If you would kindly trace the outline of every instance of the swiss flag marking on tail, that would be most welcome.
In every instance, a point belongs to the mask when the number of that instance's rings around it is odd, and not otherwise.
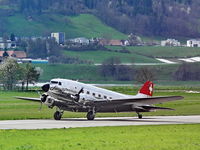
[[[140,89],[139,93],[146,94],[144,95],[152,96],[153,94],[153,89],[154,85],[153,82],[149,81],[145,82],[147,83],[144,83],[143,87]]]

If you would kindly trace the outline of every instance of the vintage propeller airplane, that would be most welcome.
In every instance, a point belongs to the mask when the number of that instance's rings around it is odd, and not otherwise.
[[[136,95],[128,95],[115,92],[94,86],[67,79],[52,79],[49,83],[42,86],[42,90],[45,92],[39,98],[21,97],[16,97],[16,98],[24,100],[37,101],[48,106],[49,108],[58,107],[54,115],[54,120],[60,120],[64,112],[64,111],[87,112],[87,120],[94,120],[96,112],[135,112],[138,114],[138,118],[143,118],[141,112],[148,112],[158,110],[174,110],[170,108],[159,107],[152,105],[155,104],[162,103],[164,102],[183,99],[183,97],[181,96],[156,97],[152,97],[154,84],[150,81],[147,81],[142,87]]]

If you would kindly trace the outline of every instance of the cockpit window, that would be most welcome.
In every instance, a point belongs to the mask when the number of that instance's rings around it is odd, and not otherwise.
[[[51,84],[58,84],[58,82],[56,81],[51,81]]]

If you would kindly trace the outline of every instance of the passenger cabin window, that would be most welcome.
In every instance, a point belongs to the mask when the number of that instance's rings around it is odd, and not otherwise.
[[[112,97],[109,97],[109,99],[112,99]]]
[[[107,99],[107,96],[104,96],[104,99]]]
[[[95,93],[91,94],[94,96],[95,96]]]
[[[99,93],[98,97],[100,98],[101,96]]]
[[[90,94],[89,90],[88,92],[87,90],[87,94]]]
[[[60,83],[59,81],[59,85],[62,85],[61,81]]]

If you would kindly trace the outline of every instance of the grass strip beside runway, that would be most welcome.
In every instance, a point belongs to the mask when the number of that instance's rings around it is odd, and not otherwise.
[[[55,111],[55,109],[50,109],[45,106],[44,105],[41,111],[39,111],[40,103],[20,100],[13,98],[13,96],[34,97],[39,97],[37,93],[35,92],[7,92],[1,91],[0,94],[0,120],[5,120],[28,119],[42,119],[53,118],[53,114]],[[168,88],[173,90],[169,91],[171,90],[164,91],[160,88],[155,90],[155,96],[169,96],[176,95],[185,96],[184,100],[182,100],[166,103],[160,105],[160,104],[157,106],[166,107],[167,107],[175,109],[175,111],[162,111],[143,113],[144,116],[156,116],[181,115],[199,115],[200,113],[200,100],[199,93],[187,93],[184,91],[188,89],[180,89],[176,90],[172,88]],[[129,117],[136,116],[135,112],[130,112],[126,113],[97,113],[97,117]],[[132,88],[133,87],[113,87],[108,89],[127,94],[136,94],[138,89],[137,87],[137,90]],[[66,118],[81,118],[86,116],[86,113],[69,112],[65,112],[63,117]],[[199,91],[200,91],[200,89],[194,89],[192,90]]]
[[[59,129],[49,130],[0,130],[0,150],[62,150],[66,150],[70,149],[81,150],[85,149],[90,150],[131,150],[135,149],[146,150],[152,149],[161,150],[195,150],[199,149],[200,145],[199,141],[200,137],[199,130],[200,132],[200,124],[196,124],[192,125],[169,125],[147,126],[137,126],[115,127],[106,127],[84,128]]]

